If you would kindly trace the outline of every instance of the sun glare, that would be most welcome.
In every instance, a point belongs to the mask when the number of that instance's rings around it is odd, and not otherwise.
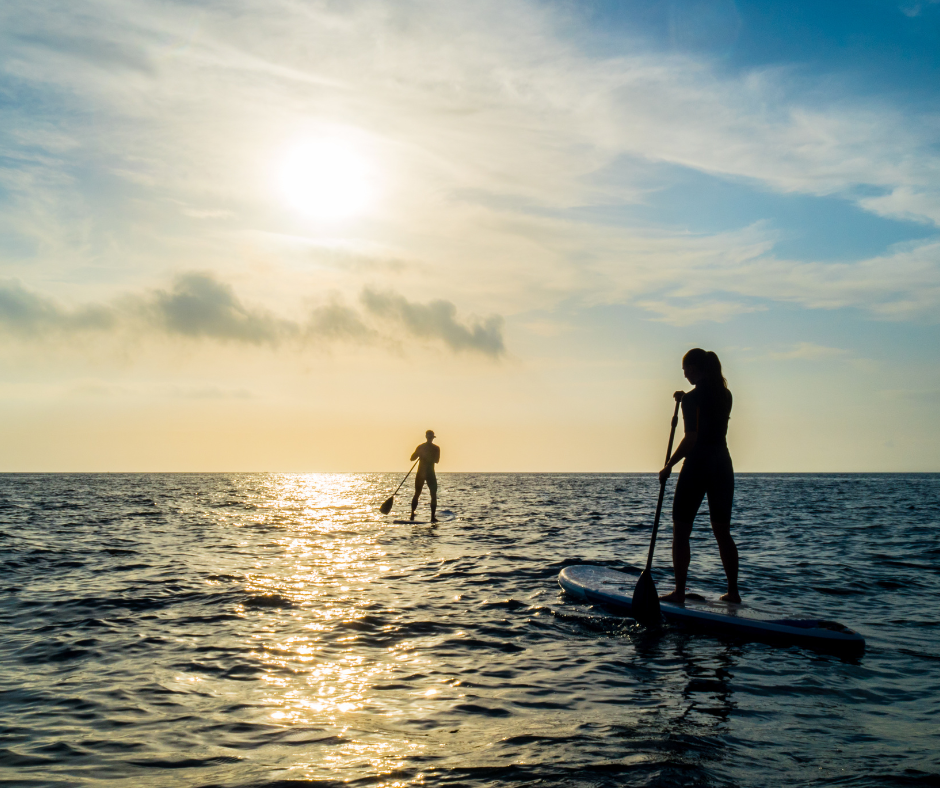
[[[362,214],[373,200],[375,191],[367,161],[350,144],[334,139],[310,140],[291,149],[285,157],[280,170],[280,186],[283,195],[292,208],[313,219],[329,221],[349,218]]]

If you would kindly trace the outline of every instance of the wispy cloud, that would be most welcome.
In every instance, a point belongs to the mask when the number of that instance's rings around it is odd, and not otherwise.
[[[52,300],[25,288],[19,282],[8,281],[0,284],[0,327],[15,336],[26,337],[55,333],[99,331],[113,329],[117,324],[116,314],[111,307],[99,305],[89,305],[71,309],[64,308]]]
[[[75,58],[104,70],[117,68],[138,71],[150,75],[154,70],[152,61],[137,47],[104,37],[91,35],[73,35],[63,31],[51,35],[25,34],[15,35],[14,39],[27,47],[35,47],[46,50],[49,56],[57,58]],[[106,35],[113,31],[105,30]]]
[[[230,120],[234,112],[258,130],[257,108],[276,105],[274,120],[291,122],[284,106],[313,98],[330,101],[330,115],[383,131],[413,163],[433,164],[445,187],[528,195],[539,203],[576,204],[588,195],[583,176],[624,154],[762,181],[778,189],[818,194],[849,193],[859,183],[928,196],[936,187],[927,172],[936,165],[931,116],[911,117],[886,106],[828,100],[822,85],[806,91],[807,77],[784,69],[753,71],[735,77],[688,57],[651,53],[625,40],[624,55],[602,58],[580,48],[561,31],[569,20],[542,4],[518,0],[474,4],[423,2],[404,5],[370,2],[341,6],[298,6],[291,2],[243,3],[238,18],[203,8],[196,33],[191,11],[139,0],[123,3],[99,2],[80,16],[36,15],[34,3],[8,3],[7,19],[19,74],[27,79],[71,86],[126,116],[155,117],[171,102],[185,112],[160,124],[160,132],[174,136],[213,110]],[[148,75],[160,101],[152,107],[135,95],[144,85],[129,84],[118,93],[102,63]],[[75,60],[69,69],[44,66],[50,49]],[[184,168],[194,145],[218,129],[218,120],[179,151]]]
[[[335,302],[316,307],[306,325],[306,334],[314,338],[320,338],[328,340],[341,340],[366,343],[379,339],[379,335],[375,330],[367,325],[358,311],[341,303]]]
[[[170,291],[158,290],[144,300],[150,308],[153,324],[162,328],[169,334],[195,338],[205,338],[254,344],[275,344],[296,331],[296,327],[288,321],[280,320],[263,311],[246,307],[236,296],[232,288],[206,273],[188,273],[179,277]]]
[[[384,215],[370,242],[406,249],[400,257],[435,263],[404,274],[389,264],[346,270],[343,293],[423,286],[481,313],[547,309],[562,301],[639,303],[673,324],[723,319],[762,308],[754,300],[791,302],[814,308],[859,307],[892,320],[928,316],[940,309],[940,256],[934,243],[852,263],[828,264],[774,259],[774,234],[758,227],[707,237],[569,220],[567,208],[641,200],[648,183],[596,177],[618,161],[665,162],[787,193],[838,195],[875,214],[940,224],[940,155],[936,147],[937,114],[843,95],[838,88],[791,67],[734,73],[693,57],[653,52],[626,39],[618,57],[598,56],[566,31],[569,19],[548,4],[524,1],[298,4],[289,0],[245,1],[234,16],[216,7],[192,8],[142,0],[99,0],[71,13],[14,0],[4,4],[2,66],[19,89],[47,100],[7,104],[0,125],[0,147],[17,163],[3,175],[11,196],[0,229],[17,249],[34,249],[30,271],[97,265],[162,275],[168,259],[195,254],[194,266],[216,269],[241,253],[245,233],[317,234],[283,217],[267,177],[289,139],[327,128],[343,128],[378,162],[385,175]],[[391,320],[416,341],[433,325],[444,346],[499,355],[498,326],[481,321],[455,329],[430,299],[417,311],[368,300],[359,307],[325,306],[299,334],[363,340]],[[202,294],[217,311],[187,318],[186,303],[195,293],[169,291],[150,306],[162,313],[167,332],[266,343],[292,330],[271,313],[242,312],[220,292]],[[228,234],[194,218],[225,220],[240,229]],[[81,180],[91,168],[106,175],[107,188]]]
[[[770,253],[774,237],[758,226],[716,236],[667,237],[660,235],[637,235],[621,229],[606,231],[598,240],[592,270],[596,298],[607,303],[634,303],[660,315],[664,321],[683,325],[700,321],[724,321],[733,316],[760,310],[775,302],[797,304],[805,308],[829,310],[857,308],[878,319],[936,321],[940,308],[940,242],[932,239],[895,248],[886,254],[851,262],[820,262],[780,259]]]
[[[713,301],[693,302],[683,301],[671,302],[663,300],[639,300],[636,305],[657,315],[657,320],[678,326],[686,326],[701,322],[726,322],[736,316],[751,312],[767,310],[765,305],[749,305],[732,301]]]
[[[907,2],[901,3],[900,8],[905,15],[912,18],[920,16],[926,6],[934,5],[940,2],[940,0],[923,0],[919,2]]]
[[[505,353],[500,316],[460,321],[455,304],[448,301],[413,302],[393,292],[364,289],[361,295],[362,311],[335,301],[313,308],[306,319],[294,320],[275,317],[268,310],[242,302],[231,286],[209,273],[191,272],[179,276],[170,288],[127,294],[108,303],[66,307],[49,297],[27,289],[17,282],[0,283],[0,329],[20,339],[86,339],[93,335],[160,337],[172,339],[275,347],[287,344],[305,345],[344,342],[401,346],[407,342],[440,346],[454,352],[470,352],[496,359]]]
[[[421,339],[439,339],[454,351],[474,351],[494,357],[502,355],[505,350],[502,334],[503,319],[497,315],[463,324],[456,319],[456,307],[449,301],[437,300],[424,304],[413,303],[401,296],[387,291],[379,292],[367,288],[362,295],[362,301],[368,312],[383,319],[398,323],[412,336]]]
[[[896,250],[892,253],[851,263],[820,263],[767,259],[755,259],[719,272],[713,272],[712,281],[741,294],[797,303],[810,308],[833,309],[848,307],[860,307],[881,318],[899,320],[919,318],[935,321],[940,303],[940,242],[930,241]]]
[[[838,348],[824,346],[809,342],[801,342],[788,350],[769,353],[771,358],[779,360],[803,360],[816,361],[844,357],[848,355],[848,351]]]
[[[823,363],[846,365],[865,375],[875,375],[879,369],[879,363],[873,359],[856,355],[853,351],[841,348],[823,345],[813,342],[800,342],[784,350],[768,351],[766,355],[772,359],[780,361]]]

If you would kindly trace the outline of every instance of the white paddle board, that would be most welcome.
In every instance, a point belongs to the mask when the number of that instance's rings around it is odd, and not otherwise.
[[[687,594],[684,604],[677,604],[661,601],[661,613],[667,621],[678,623],[708,633],[736,634],[750,638],[786,644],[807,646],[831,652],[858,655],[864,652],[865,641],[863,636],[839,623],[815,618],[800,619],[775,617],[772,613],[746,605],[707,599],[698,594]],[[585,565],[576,565],[564,568],[559,575],[559,584],[568,593],[576,598],[604,605],[630,615],[634,589],[640,574],[638,570],[617,571],[604,567]]]
[[[422,520],[396,519],[390,522],[394,524],[402,524],[419,525],[432,524],[430,520]],[[455,520],[456,516],[454,512],[450,510],[442,510],[438,515],[437,522],[443,522]]]

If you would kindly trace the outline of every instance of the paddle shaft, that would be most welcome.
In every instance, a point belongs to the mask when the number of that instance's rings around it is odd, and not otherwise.
[[[395,492],[392,496],[393,497],[397,494],[401,487],[410,475],[413,470],[420,460],[419,458],[413,465],[401,482]],[[670,445],[671,447],[671,440]]]
[[[666,486],[666,480],[661,481],[657,507],[655,515],[650,546],[646,566],[646,572],[650,572],[654,553],[657,533],[663,505]],[[675,433],[678,422],[678,416],[681,400],[677,399],[674,413],[671,423],[671,428],[664,466],[668,463],[671,456]]]

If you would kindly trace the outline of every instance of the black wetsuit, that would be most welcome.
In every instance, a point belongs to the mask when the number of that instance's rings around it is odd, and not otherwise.
[[[696,443],[685,459],[675,490],[673,516],[675,522],[692,523],[703,500],[707,494],[711,520],[718,524],[730,524],[734,487],[734,477],[731,457],[727,446],[726,437],[732,402],[731,392],[725,389],[706,389],[698,386],[683,397],[681,405],[685,432],[697,432]]]

